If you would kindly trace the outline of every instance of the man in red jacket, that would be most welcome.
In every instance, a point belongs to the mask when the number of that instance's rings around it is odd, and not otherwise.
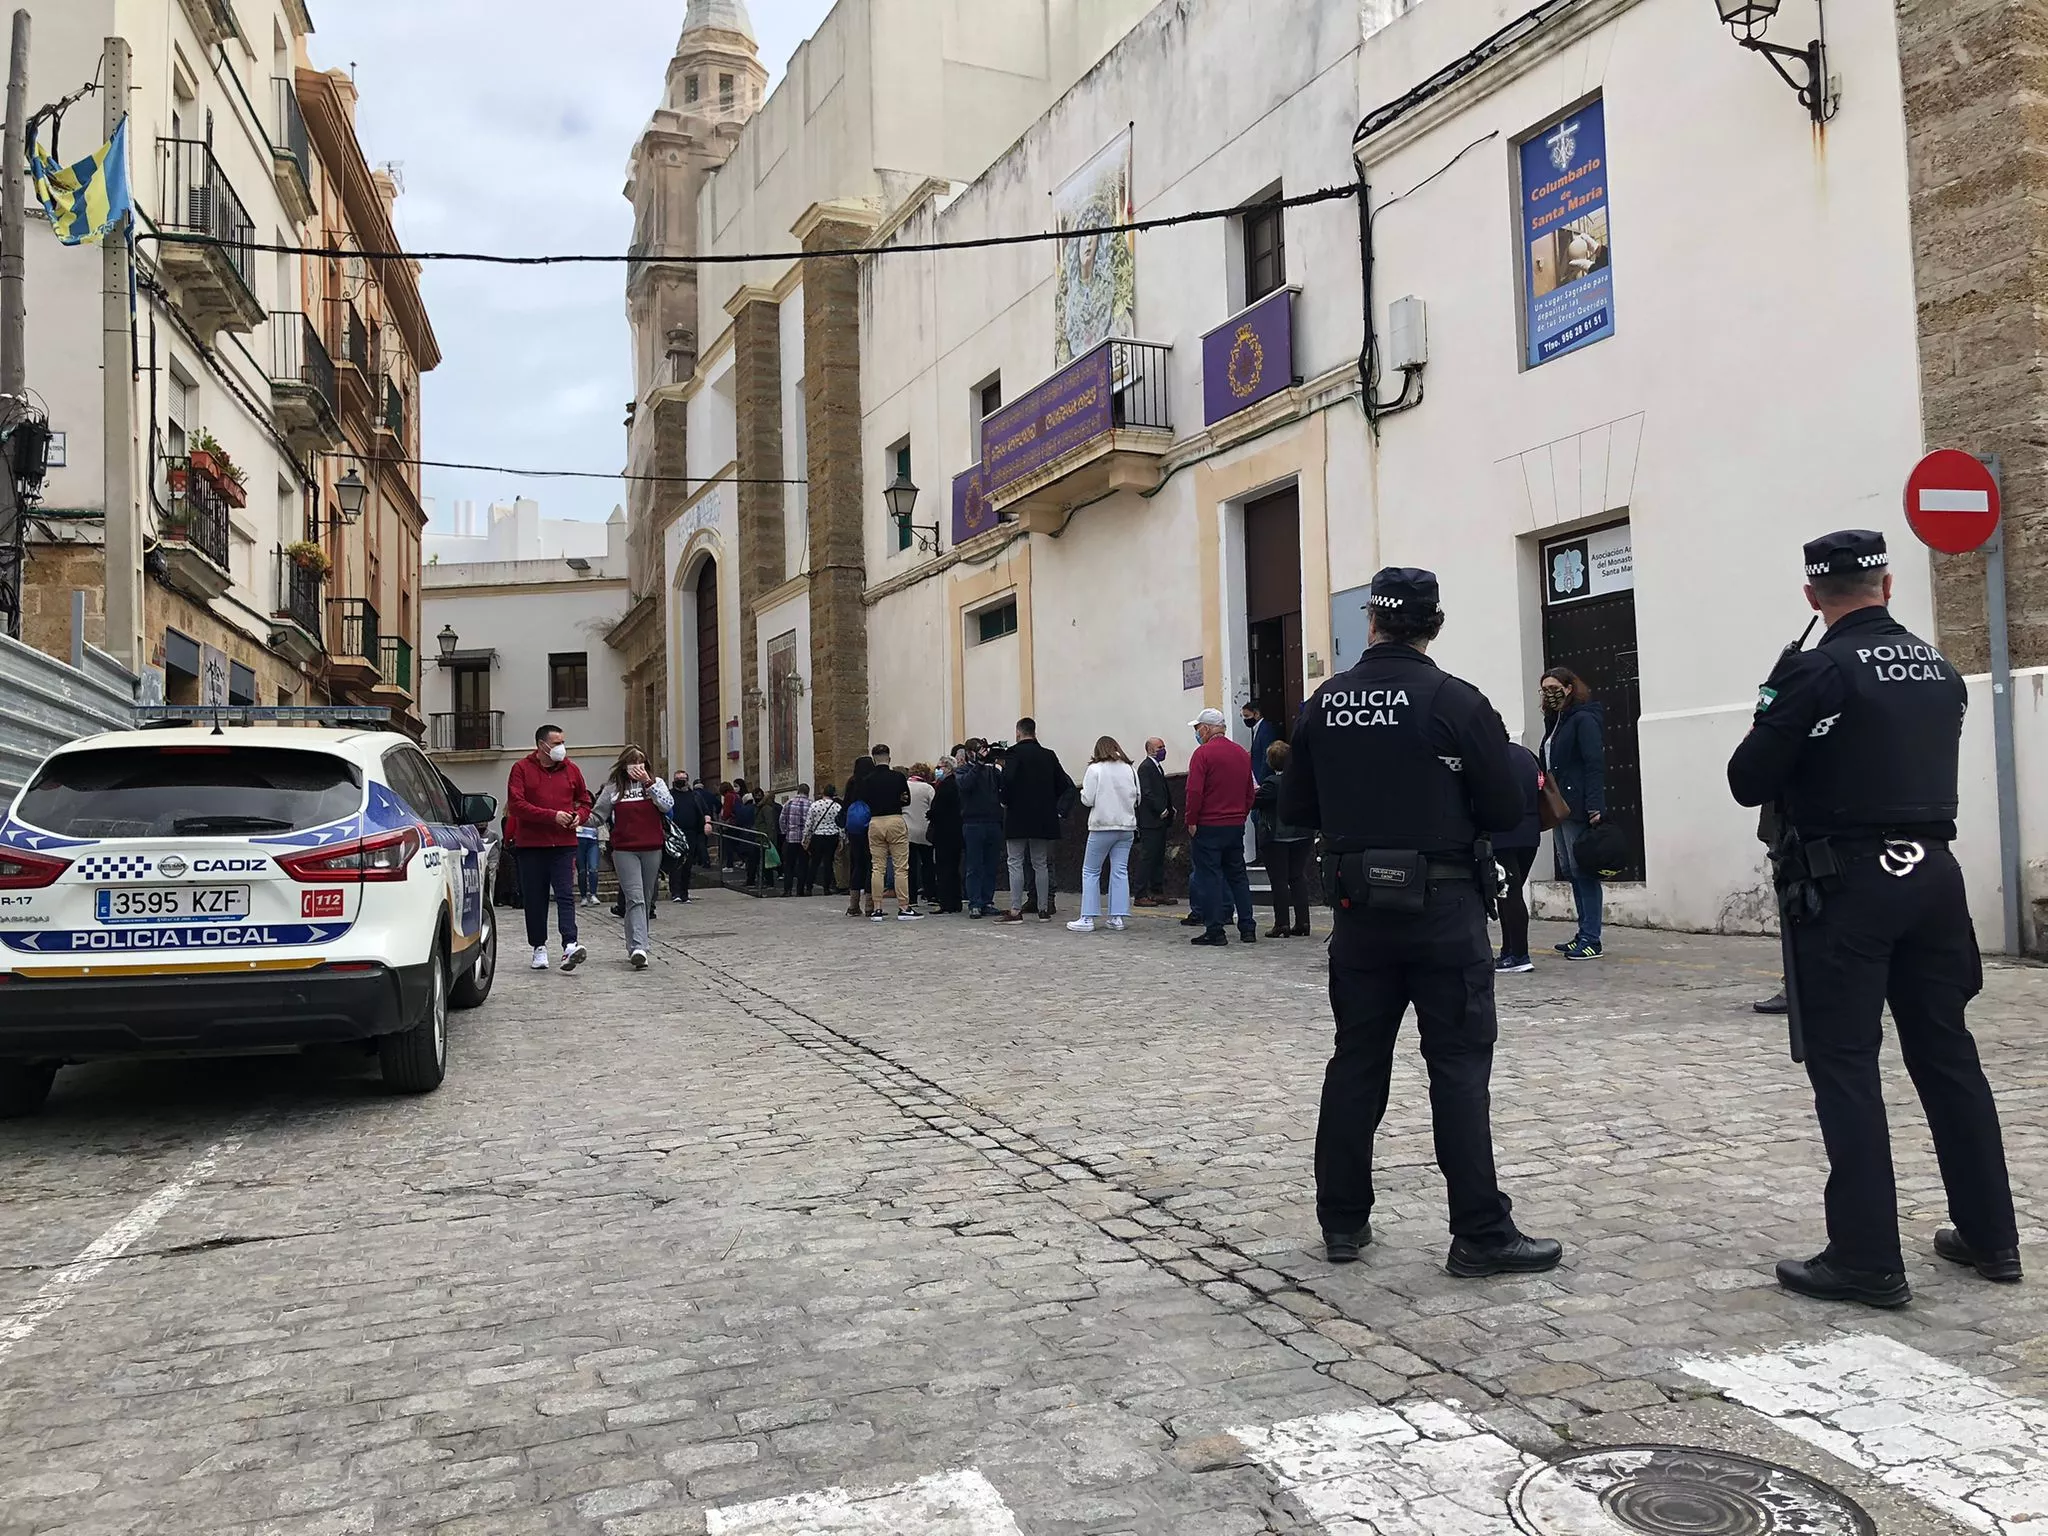
[[[1257,942],[1256,916],[1244,853],[1245,828],[1253,807],[1254,785],[1251,755],[1229,737],[1225,716],[1214,708],[1203,710],[1191,724],[1201,744],[1191,758],[1185,792],[1185,819],[1192,839],[1191,912],[1183,926],[1200,926],[1205,930],[1190,941],[1197,946],[1227,946],[1226,926],[1234,912],[1243,944]]]
[[[568,760],[565,733],[554,725],[543,725],[536,733],[536,750],[513,766],[508,782],[507,815],[512,825],[529,942],[534,950],[532,969],[548,970],[547,907],[551,892],[557,906],[564,972],[573,971],[587,955],[578,938],[574,882],[577,829],[589,817],[594,801],[577,766]]]

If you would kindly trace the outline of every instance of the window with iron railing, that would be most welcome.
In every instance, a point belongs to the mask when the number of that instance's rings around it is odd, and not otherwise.
[[[272,344],[272,383],[301,386],[313,390],[332,410],[336,401],[336,376],[334,363],[310,317],[300,312],[275,312],[270,317]]]
[[[313,636],[321,637],[322,627],[324,574],[295,560],[280,548],[276,555],[278,566],[279,612]]]
[[[273,93],[275,106],[272,139],[273,150],[296,161],[302,173],[310,182],[312,161],[308,128],[296,94],[295,80],[289,77],[273,77]]]
[[[230,507],[207,477],[191,470],[189,458],[167,456],[165,464],[170,501],[159,511],[164,538],[198,550],[225,572],[230,567]]]
[[[157,227],[163,232],[216,243],[250,292],[254,294],[253,220],[217,161],[209,142],[171,137],[158,140],[162,181]]]
[[[376,664],[380,659],[379,615],[375,607],[364,598],[345,597],[330,600],[330,611],[335,615],[337,642],[333,655],[364,659]]]

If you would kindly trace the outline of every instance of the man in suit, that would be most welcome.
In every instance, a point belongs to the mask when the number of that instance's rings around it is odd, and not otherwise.
[[[1147,907],[1169,904],[1164,892],[1165,856],[1175,812],[1164,766],[1167,744],[1157,737],[1147,740],[1144,757],[1138,765],[1139,796],[1134,905]]]
[[[1241,707],[1241,720],[1251,737],[1247,746],[1251,758],[1255,783],[1262,784],[1274,773],[1267,759],[1268,748],[1279,738],[1274,725],[1264,717],[1261,706],[1255,701],[1247,701]]]
[[[1037,878],[1038,911],[1042,921],[1053,918],[1052,851],[1059,838],[1062,811],[1078,792],[1056,754],[1037,742],[1035,721],[1027,717],[1017,722],[1017,740],[1005,757],[1000,790],[1004,811],[1010,887],[1010,908],[1001,921],[1022,922],[1027,856]]]

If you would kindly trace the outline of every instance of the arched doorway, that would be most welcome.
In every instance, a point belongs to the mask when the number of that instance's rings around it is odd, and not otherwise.
[[[696,713],[698,732],[699,779],[715,786],[722,779],[723,767],[720,674],[718,579],[716,561],[707,557],[700,566],[695,587],[696,647]]]

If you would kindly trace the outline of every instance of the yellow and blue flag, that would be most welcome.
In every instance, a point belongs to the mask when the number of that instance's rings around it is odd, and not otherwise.
[[[31,156],[34,189],[60,242],[67,245],[99,244],[131,214],[132,201],[128,171],[127,136],[128,122],[124,117],[110,141],[85,160],[64,168],[36,147]]]

